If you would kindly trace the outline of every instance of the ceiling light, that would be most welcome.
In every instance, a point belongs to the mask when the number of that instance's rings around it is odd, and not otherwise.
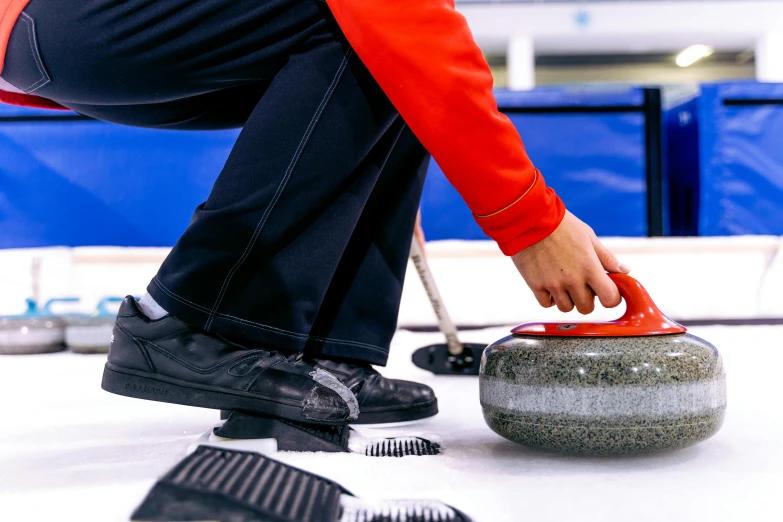
[[[677,55],[676,60],[676,64],[680,67],[687,67],[692,65],[699,60],[707,57],[713,54],[714,50],[711,46],[698,44],[699,45],[694,45],[687,48]]]

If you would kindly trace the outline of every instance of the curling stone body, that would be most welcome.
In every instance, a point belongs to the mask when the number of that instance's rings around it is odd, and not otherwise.
[[[522,445],[569,454],[588,455],[616,455],[649,453],[685,447],[709,438],[721,428],[726,408],[726,380],[723,362],[718,350],[708,342],[686,333],[684,328],[658,312],[640,285],[627,276],[614,278],[627,304],[627,314],[617,322],[597,324],[549,324],[523,325],[515,329],[516,333],[487,347],[483,355],[480,370],[480,398],[486,422],[497,434]],[[643,295],[635,295],[640,288]]]
[[[108,318],[100,317],[69,317],[67,321],[67,327],[65,331],[65,342],[69,349],[76,353],[89,354],[108,353],[114,325],[117,320],[113,317]]]
[[[104,354],[109,352],[113,330],[116,320],[116,311],[112,312],[108,308],[109,303],[122,303],[122,298],[114,297],[106,297],[99,302],[96,311],[93,315],[72,315],[67,318],[67,327],[65,331],[65,343],[72,352],[83,354]]]
[[[653,343],[648,337],[586,339],[576,338],[540,338],[525,336],[508,336],[487,348],[482,365],[480,394],[486,422],[497,433],[520,444],[573,454],[622,454],[654,452],[688,446],[712,436],[722,426],[726,405],[726,383],[722,359],[713,346],[694,336],[684,334],[656,338]]]
[[[7,355],[20,355],[39,354],[57,352],[63,350],[65,323],[62,319],[48,314],[46,307],[43,312],[39,311],[36,301],[27,300],[28,309],[25,314],[0,318],[0,354]]]

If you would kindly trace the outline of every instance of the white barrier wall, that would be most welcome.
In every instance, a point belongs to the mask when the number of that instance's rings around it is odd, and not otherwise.
[[[608,238],[603,241],[621,260],[632,268],[632,275],[641,281],[664,312],[678,319],[728,319],[783,318],[783,301],[779,296],[783,288],[783,241],[780,237],[756,237],[720,238]],[[90,311],[102,296],[141,295],[169,249],[107,248],[61,248],[0,251],[0,315],[24,312],[24,299],[35,294],[33,281],[37,280],[39,298],[43,301],[53,297],[79,296],[83,301],[79,306],[61,305],[59,311]],[[541,309],[510,261],[489,241],[441,241],[428,243],[427,250],[431,267],[450,314],[459,325],[511,324],[537,320],[562,320],[565,316],[555,309]],[[435,326],[435,318],[415,270],[409,267],[400,314],[400,326]],[[599,310],[593,315],[597,320],[618,318],[622,310]],[[37,277],[32,274],[35,259],[40,260]],[[580,318],[575,312],[568,316]]]
[[[631,275],[639,279],[662,310],[672,317],[682,319],[741,319],[783,317],[783,303],[777,296],[783,288],[783,252],[779,252],[782,243],[778,237],[735,237],[717,238],[603,239],[604,243],[632,270]],[[544,309],[539,306],[510,261],[499,253],[492,242],[445,242],[429,243],[428,250],[431,266],[449,311],[456,322],[465,325],[508,324],[542,320],[562,320],[564,315],[556,309]],[[420,283],[413,280],[415,273],[410,270],[401,308],[400,324],[413,326],[436,324]],[[607,310],[600,308],[593,315],[599,319],[614,319],[620,316],[623,309]],[[576,311],[564,316],[579,320],[580,316]]]
[[[56,312],[91,312],[102,297],[110,296],[141,295],[168,252],[168,248],[143,248],[92,247],[88,248],[59,248],[8,250],[0,250],[0,315],[20,313],[25,309],[25,298],[35,296],[34,275],[36,260],[40,263],[37,294],[41,304],[50,298],[77,297],[83,299],[79,305],[59,305],[53,308]]]

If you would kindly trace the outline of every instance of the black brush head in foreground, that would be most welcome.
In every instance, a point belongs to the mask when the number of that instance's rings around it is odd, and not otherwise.
[[[228,522],[471,522],[469,518],[455,509],[437,501],[386,501],[379,503],[363,502],[334,481],[293,467],[256,453],[203,446],[184,459],[159,480],[132,516],[134,522],[217,520]]]

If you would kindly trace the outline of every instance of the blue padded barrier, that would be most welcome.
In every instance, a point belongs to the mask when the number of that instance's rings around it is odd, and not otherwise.
[[[712,236],[753,234],[783,235],[783,106],[783,85],[741,81],[701,85],[701,93],[666,110],[666,124],[669,132],[670,170],[672,192],[672,228],[680,234]]]
[[[193,210],[206,198],[239,131],[197,132],[156,131],[105,124],[64,112],[0,107],[0,248],[102,245],[133,246],[172,246],[187,225]],[[656,90],[632,89],[599,90],[545,89],[528,92],[497,91],[498,104],[521,132],[531,158],[573,212],[593,226],[600,235],[640,236],[661,234],[665,216],[650,216],[662,203],[650,195],[650,180],[661,182],[661,172],[650,166],[658,156],[651,150],[650,99]],[[485,238],[462,200],[433,162],[422,201],[423,222],[428,239],[472,239]]]
[[[692,98],[683,101],[665,111],[665,126],[667,130],[667,143],[666,143],[668,167],[671,236],[697,236],[699,219],[699,198],[700,182],[699,177],[698,104],[698,98]]]
[[[0,105],[0,248],[103,245],[130,246],[172,246],[187,226],[193,211],[207,196],[236,138],[237,131],[197,132],[158,131],[111,125],[79,117],[68,112],[32,110]]]
[[[667,227],[665,200],[661,197],[665,177],[661,168],[660,91],[653,89],[628,88],[608,90],[580,90],[557,88],[543,88],[525,92],[497,91],[498,106],[510,119],[522,136],[531,159],[542,172],[549,186],[553,187],[564,201],[568,209],[592,226],[600,236],[633,236],[662,235]],[[448,182],[438,165],[432,161],[422,200],[422,221],[428,239],[483,239],[487,238],[472,218],[471,213],[458,194]]]

